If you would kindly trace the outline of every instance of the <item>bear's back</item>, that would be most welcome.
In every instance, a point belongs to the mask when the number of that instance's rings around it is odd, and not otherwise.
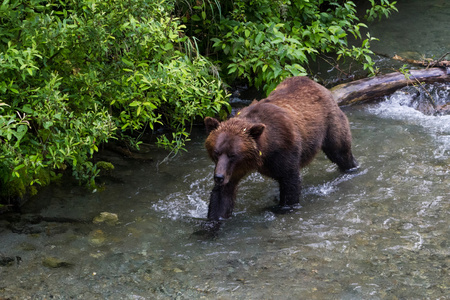
[[[303,107],[310,107],[314,106],[318,107],[323,106],[332,108],[337,107],[337,104],[329,90],[307,77],[300,77],[293,77],[285,79],[274,91],[273,90],[266,99],[272,103],[282,107],[286,105],[293,105],[297,107],[297,109]]]
[[[284,109],[302,133],[303,137],[313,134],[321,135],[325,130],[324,125],[328,123],[327,119],[337,114],[341,113],[339,108],[330,91],[321,85],[306,77],[292,77],[286,79],[265,99],[261,101],[270,103]]]
[[[267,98],[260,101],[258,105],[265,106],[270,104],[278,107],[284,112],[282,118],[280,113],[273,113],[273,120],[277,120],[275,124],[285,123],[289,120],[290,125],[282,127],[289,127],[290,137],[285,137],[285,140],[290,138],[294,143],[298,143],[299,139],[306,142],[302,142],[302,164],[306,165],[311,161],[318,149],[322,147],[322,143],[328,130],[330,120],[335,118],[336,115],[342,114],[330,91],[321,85],[306,77],[292,77],[284,80]],[[284,128],[280,131],[283,131],[288,128]]]

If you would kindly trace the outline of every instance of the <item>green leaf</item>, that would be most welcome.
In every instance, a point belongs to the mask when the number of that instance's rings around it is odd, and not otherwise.
[[[169,42],[170,43],[166,43],[163,48],[163,49],[167,51],[172,49],[173,48],[173,44]]]
[[[191,18],[192,20],[197,22],[202,20],[201,19],[198,15],[192,15]]]
[[[237,66],[234,66],[230,68],[228,74],[231,74],[235,72],[237,68]]]
[[[256,45],[259,45],[261,43],[264,38],[264,33],[260,32],[256,37],[255,40]]]
[[[49,129],[52,125],[53,127],[53,122],[51,121],[47,121],[43,123],[44,130],[45,129]]]
[[[122,57],[122,62],[129,66],[134,66],[133,62],[132,62],[128,60],[124,57]]]
[[[23,112],[28,114],[32,114],[34,111],[31,107],[30,105],[24,105],[22,108],[22,110]]]
[[[24,167],[26,166],[23,164],[21,164],[17,166],[14,168],[14,171],[17,171],[23,168]]]

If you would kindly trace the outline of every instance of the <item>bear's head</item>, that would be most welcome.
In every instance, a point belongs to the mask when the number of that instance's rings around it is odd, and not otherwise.
[[[251,123],[243,119],[233,118],[227,121],[221,123],[217,120],[208,116],[205,120],[206,129],[209,134],[205,142],[205,146],[210,157],[215,162],[214,180],[216,185],[226,185],[230,182],[236,183],[244,176],[251,171],[256,170],[262,163],[262,153],[258,146],[258,141],[265,129],[265,125],[260,123]]]

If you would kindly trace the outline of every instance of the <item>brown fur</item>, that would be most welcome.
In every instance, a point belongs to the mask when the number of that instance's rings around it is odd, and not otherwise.
[[[347,118],[337,105],[330,92],[324,87],[305,77],[293,77],[285,80],[265,99],[258,102],[254,101],[251,105],[241,110],[236,117],[221,123],[211,118],[206,118],[205,123],[207,130],[210,134],[204,143],[209,155],[216,164],[214,176],[216,184],[211,195],[208,218],[214,220],[231,217],[238,182],[249,172],[257,171],[278,181],[280,185],[280,206],[291,206],[299,202],[300,186],[299,169],[309,164],[321,148],[330,160],[337,164],[341,170],[346,171],[354,169],[358,166],[351,152],[351,134]]]

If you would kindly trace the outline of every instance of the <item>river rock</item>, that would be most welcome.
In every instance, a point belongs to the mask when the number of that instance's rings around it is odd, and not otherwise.
[[[118,220],[118,215],[114,213],[106,212],[101,212],[99,216],[96,216],[93,220],[93,222],[94,224],[105,223],[112,226],[117,224]]]
[[[88,240],[91,245],[95,246],[99,246],[103,245],[106,240],[106,237],[103,231],[101,230],[93,230],[89,235]]]
[[[9,266],[13,265],[14,261],[15,263],[15,258],[13,257],[0,256],[0,266]]]
[[[69,267],[73,265],[74,264],[66,262],[54,257],[47,257],[43,259],[42,264],[46,267],[50,268],[54,268]]]

